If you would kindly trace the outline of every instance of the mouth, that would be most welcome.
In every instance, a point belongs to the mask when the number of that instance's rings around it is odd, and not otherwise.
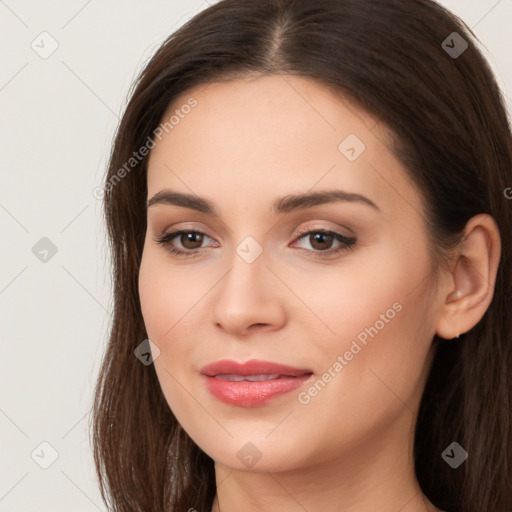
[[[215,375],[214,378],[221,379],[233,382],[238,382],[246,380],[246,381],[255,382],[269,380],[274,380],[283,377],[287,377],[279,374],[270,374],[248,375],[226,374],[224,375]]]
[[[214,397],[223,402],[232,405],[242,407],[256,407],[267,403],[279,396],[289,392],[301,386],[312,377],[313,373],[310,369],[303,369],[265,361],[252,360],[245,363],[238,363],[234,361],[222,360],[205,366],[200,370],[207,388]]]

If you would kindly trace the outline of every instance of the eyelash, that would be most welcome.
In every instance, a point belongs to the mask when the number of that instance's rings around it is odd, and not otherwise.
[[[356,246],[356,238],[346,236],[333,231],[322,229],[310,229],[301,231],[297,235],[297,240],[312,234],[332,235],[341,245],[337,249],[324,251],[304,249],[308,253],[314,253],[307,255],[311,257],[325,257],[351,250]],[[202,252],[204,248],[184,251],[177,248],[169,244],[173,239],[183,234],[196,234],[203,235],[209,238],[206,234],[200,231],[190,230],[178,230],[163,235],[153,240],[161,245],[172,254],[179,257],[189,257],[197,255]]]

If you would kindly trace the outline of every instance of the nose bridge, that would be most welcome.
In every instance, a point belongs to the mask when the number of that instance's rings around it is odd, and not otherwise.
[[[213,319],[215,323],[221,325],[224,329],[233,333],[240,332],[254,324],[274,324],[279,323],[279,317],[282,312],[272,297],[276,288],[268,281],[274,277],[267,267],[268,258],[261,244],[253,236],[247,235],[235,247],[229,258],[229,270],[220,283],[216,291]]]
[[[249,235],[244,237],[241,242],[237,245],[235,251],[239,258],[244,261],[247,265],[251,265],[258,260],[264,259],[266,258],[260,258],[264,251],[263,247],[253,236]]]
[[[257,297],[269,299],[272,291],[275,278],[267,267],[270,263],[270,247],[275,245],[271,239],[274,232],[269,229],[269,221],[265,212],[261,212],[261,206],[265,200],[265,195],[260,189],[254,189],[251,195],[245,194],[231,198],[231,209],[239,213],[233,218],[225,220],[229,240],[226,246],[229,250],[225,256],[227,260],[226,264],[230,270],[221,283],[222,293],[227,292],[234,297],[238,296],[240,302],[250,299],[257,301]]]
[[[243,238],[234,248],[233,252],[229,259],[230,263],[230,269],[229,273],[226,277],[228,288],[233,291],[237,295],[241,293],[243,296],[250,292],[254,294],[255,290],[244,290],[244,287],[252,287],[261,285],[266,281],[264,274],[269,271],[266,267],[267,259],[262,245],[252,236],[248,235]]]

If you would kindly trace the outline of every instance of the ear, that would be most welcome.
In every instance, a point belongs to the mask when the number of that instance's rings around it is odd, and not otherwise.
[[[437,319],[436,334],[442,338],[451,339],[472,329],[485,314],[493,298],[496,278],[501,252],[501,241],[498,227],[493,217],[487,214],[480,214],[471,218],[466,224],[459,254],[448,278],[446,287],[441,298],[443,302]]]

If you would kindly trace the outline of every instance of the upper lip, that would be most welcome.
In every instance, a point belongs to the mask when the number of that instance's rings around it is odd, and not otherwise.
[[[211,376],[231,374],[245,376],[251,375],[272,374],[278,374],[286,376],[299,376],[312,373],[310,369],[302,369],[289,366],[268,361],[258,360],[251,360],[244,363],[240,363],[230,360],[221,360],[208,364],[200,369],[201,373],[207,376]]]

